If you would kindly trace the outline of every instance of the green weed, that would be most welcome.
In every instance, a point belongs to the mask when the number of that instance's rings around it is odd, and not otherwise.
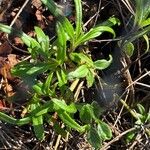
[[[110,27],[119,23],[118,19],[114,18],[110,18],[103,23],[91,29],[87,32],[84,32],[82,22],[82,9],[81,0],[75,0],[76,15],[76,19],[75,28],[73,26],[57,6],[52,0],[41,0],[45,5],[57,19],[56,28],[56,38],[54,42],[51,42],[49,38],[39,27],[35,27],[36,38],[32,38],[26,34],[21,31],[18,31],[4,24],[0,24],[0,30],[9,34],[12,33],[20,37],[27,46],[32,58],[32,61],[23,61],[16,65],[12,70],[13,75],[21,78],[24,82],[28,83],[32,83],[32,97],[26,108],[27,109],[27,113],[25,117],[21,119],[16,119],[1,112],[0,113],[0,120],[17,125],[32,124],[36,137],[40,140],[44,140],[44,124],[52,122],[57,133],[64,135],[64,133],[59,125],[57,120],[53,121],[53,114],[56,113],[61,121],[66,125],[68,130],[73,129],[81,133],[87,133],[87,138],[93,147],[98,148],[100,147],[103,141],[108,140],[112,137],[111,129],[107,124],[99,119],[101,111],[100,112],[101,108],[94,102],[91,104],[85,104],[75,103],[73,90],[71,90],[70,84],[75,81],[80,80],[80,81],[86,79],[87,83],[87,87],[91,87],[93,85],[96,73],[96,70],[102,70],[106,68],[111,64],[113,56],[109,55],[109,60],[101,59],[102,60],[93,61],[91,57],[81,49],[78,53],[76,49],[89,41],[94,38],[98,37],[104,32],[110,32],[115,38],[115,31]],[[78,110],[81,121],[80,125],[74,117],[74,115]],[[39,76],[44,74],[46,76],[44,81],[36,78]],[[46,97],[46,100],[43,98]]]

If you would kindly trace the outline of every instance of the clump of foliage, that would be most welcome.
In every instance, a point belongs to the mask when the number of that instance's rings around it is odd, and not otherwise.
[[[93,147],[98,148],[101,146],[102,142],[111,138],[112,134],[110,127],[104,122],[99,119],[101,113],[101,109],[96,102],[89,104],[75,103],[73,90],[76,86],[75,83],[86,79],[87,86],[88,88],[92,86],[95,80],[96,70],[102,70],[108,67],[112,61],[112,56],[109,54],[109,60],[104,59],[93,61],[89,54],[83,50],[77,51],[78,48],[90,40],[99,36],[104,32],[110,32],[115,38],[115,31],[110,27],[119,23],[119,21],[115,18],[111,18],[99,25],[91,29],[87,32],[84,32],[82,22],[82,9],[81,0],[75,0],[76,18],[75,29],[73,26],[57,6],[52,0],[42,0],[43,4],[45,4],[57,20],[56,27],[56,38],[52,43],[49,38],[39,27],[35,27],[36,38],[32,38],[26,34],[20,31],[18,31],[6,25],[0,24],[0,30],[9,34],[14,34],[20,37],[27,46],[32,58],[31,61],[23,61],[16,65],[12,70],[13,75],[20,77],[24,82],[28,83],[30,82],[32,90],[31,93],[32,97],[29,101],[26,107],[27,114],[22,119],[16,119],[0,111],[0,120],[2,120],[15,125],[19,125],[32,124],[36,137],[40,140],[44,140],[44,124],[52,122],[57,133],[62,135],[71,129],[73,129],[81,133],[87,133],[87,138]],[[62,129],[57,118],[55,121],[53,118],[54,112],[57,116],[66,126],[66,130]],[[78,110],[79,114],[80,122],[79,124],[74,116]],[[44,78],[40,79],[43,74]]]
[[[149,37],[148,35],[150,31],[150,1],[148,0],[136,0],[135,2],[136,6],[134,16],[130,23],[130,25],[132,28],[130,29],[128,34],[124,37],[123,38],[119,43],[120,46],[128,56],[132,56],[135,49],[134,44],[136,40],[142,37],[143,37],[146,43],[147,49],[146,47],[145,52],[148,52],[149,50]]]

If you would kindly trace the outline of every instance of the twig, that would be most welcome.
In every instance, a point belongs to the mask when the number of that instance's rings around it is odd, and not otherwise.
[[[136,82],[136,84],[149,88],[150,88],[150,85],[144,84],[145,83]]]
[[[98,9],[97,11],[95,20],[94,25],[95,26],[99,16],[101,5],[101,0],[99,0]]]
[[[78,99],[78,97],[79,95],[82,87],[84,83],[84,81],[82,81],[78,86],[78,87],[74,95],[75,101],[76,103]]]
[[[121,0],[130,12],[134,15],[135,13],[131,6],[131,5],[128,0]]]
[[[143,78],[148,75],[150,75],[150,71],[147,72],[143,75],[134,81],[129,85],[128,86],[126,89],[127,89],[131,86],[135,84],[135,83]]]
[[[10,27],[12,27],[17,19],[18,17],[21,13],[29,1],[30,0],[26,0],[16,15],[12,21],[10,25]]]
[[[117,123],[121,117],[120,118],[122,111],[123,113],[123,110],[125,106],[123,104],[121,108],[121,109],[114,124],[113,126],[115,127]],[[128,90],[125,98],[125,102],[126,102],[129,95],[129,90]]]

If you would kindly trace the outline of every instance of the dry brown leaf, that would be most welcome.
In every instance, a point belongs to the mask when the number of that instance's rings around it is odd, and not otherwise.
[[[2,75],[4,79],[13,80],[14,80],[14,78],[11,74],[11,70],[19,61],[17,59],[15,54],[10,54],[6,57],[0,57],[0,75]]]
[[[16,55],[14,54],[9,54],[8,57],[8,62],[10,66],[10,68],[12,68],[17,64],[18,64],[19,61],[18,60]]]
[[[3,87],[5,94],[6,92],[7,97],[12,97],[15,93],[13,90],[13,89],[12,85],[11,85],[7,83],[3,84],[4,88]]]
[[[32,0],[32,2],[31,2],[33,6],[37,8],[38,10],[42,5],[42,4],[41,0]]]

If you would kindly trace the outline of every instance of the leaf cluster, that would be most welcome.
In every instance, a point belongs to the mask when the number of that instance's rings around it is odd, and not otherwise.
[[[88,133],[88,140],[95,148],[99,148],[102,142],[102,141],[110,139],[112,135],[111,131],[108,125],[100,120],[98,114],[100,114],[98,106],[93,104],[76,104],[74,101],[74,95],[70,88],[70,82],[77,80],[82,80],[86,79],[87,83],[87,87],[91,87],[93,85],[96,73],[96,70],[102,70],[107,68],[111,63],[113,59],[110,54],[108,60],[104,59],[93,61],[91,57],[86,53],[82,49],[79,53],[75,50],[80,46],[83,45],[90,41],[90,40],[99,36],[104,32],[110,32],[115,38],[115,33],[111,26],[119,23],[118,19],[114,18],[110,18],[103,23],[91,29],[87,32],[84,32],[82,24],[82,9],[81,0],[74,0],[76,11],[76,20],[75,27],[71,23],[63,14],[59,8],[54,2],[53,0],[41,0],[45,5],[57,19],[56,28],[56,36],[55,41],[51,42],[48,36],[43,32],[41,28],[37,27],[34,28],[36,36],[37,37],[33,38],[21,31],[18,31],[4,24],[0,24],[0,30],[8,34],[13,33],[20,37],[27,46],[32,59],[29,61],[23,61],[16,65],[12,70],[13,75],[20,77],[24,81],[32,83],[32,97],[26,108],[27,109],[27,113],[25,117],[21,119],[16,119],[1,112],[0,113],[0,120],[6,121],[6,122],[18,125],[22,125],[31,123],[34,128],[35,136],[40,140],[44,140],[44,123],[47,122],[49,123],[52,122],[57,133],[64,135],[66,131],[60,127],[59,122],[53,119],[53,114],[56,113],[59,118],[69,129],[74,129],[81,133],[86,132]],[[75,120],[74,115],[78,111],[80,116],[81,124],[80,124]],[[46,77],[44,80],[37,78],[42,75]],[[43,98],[47,97],[46,100]]]

